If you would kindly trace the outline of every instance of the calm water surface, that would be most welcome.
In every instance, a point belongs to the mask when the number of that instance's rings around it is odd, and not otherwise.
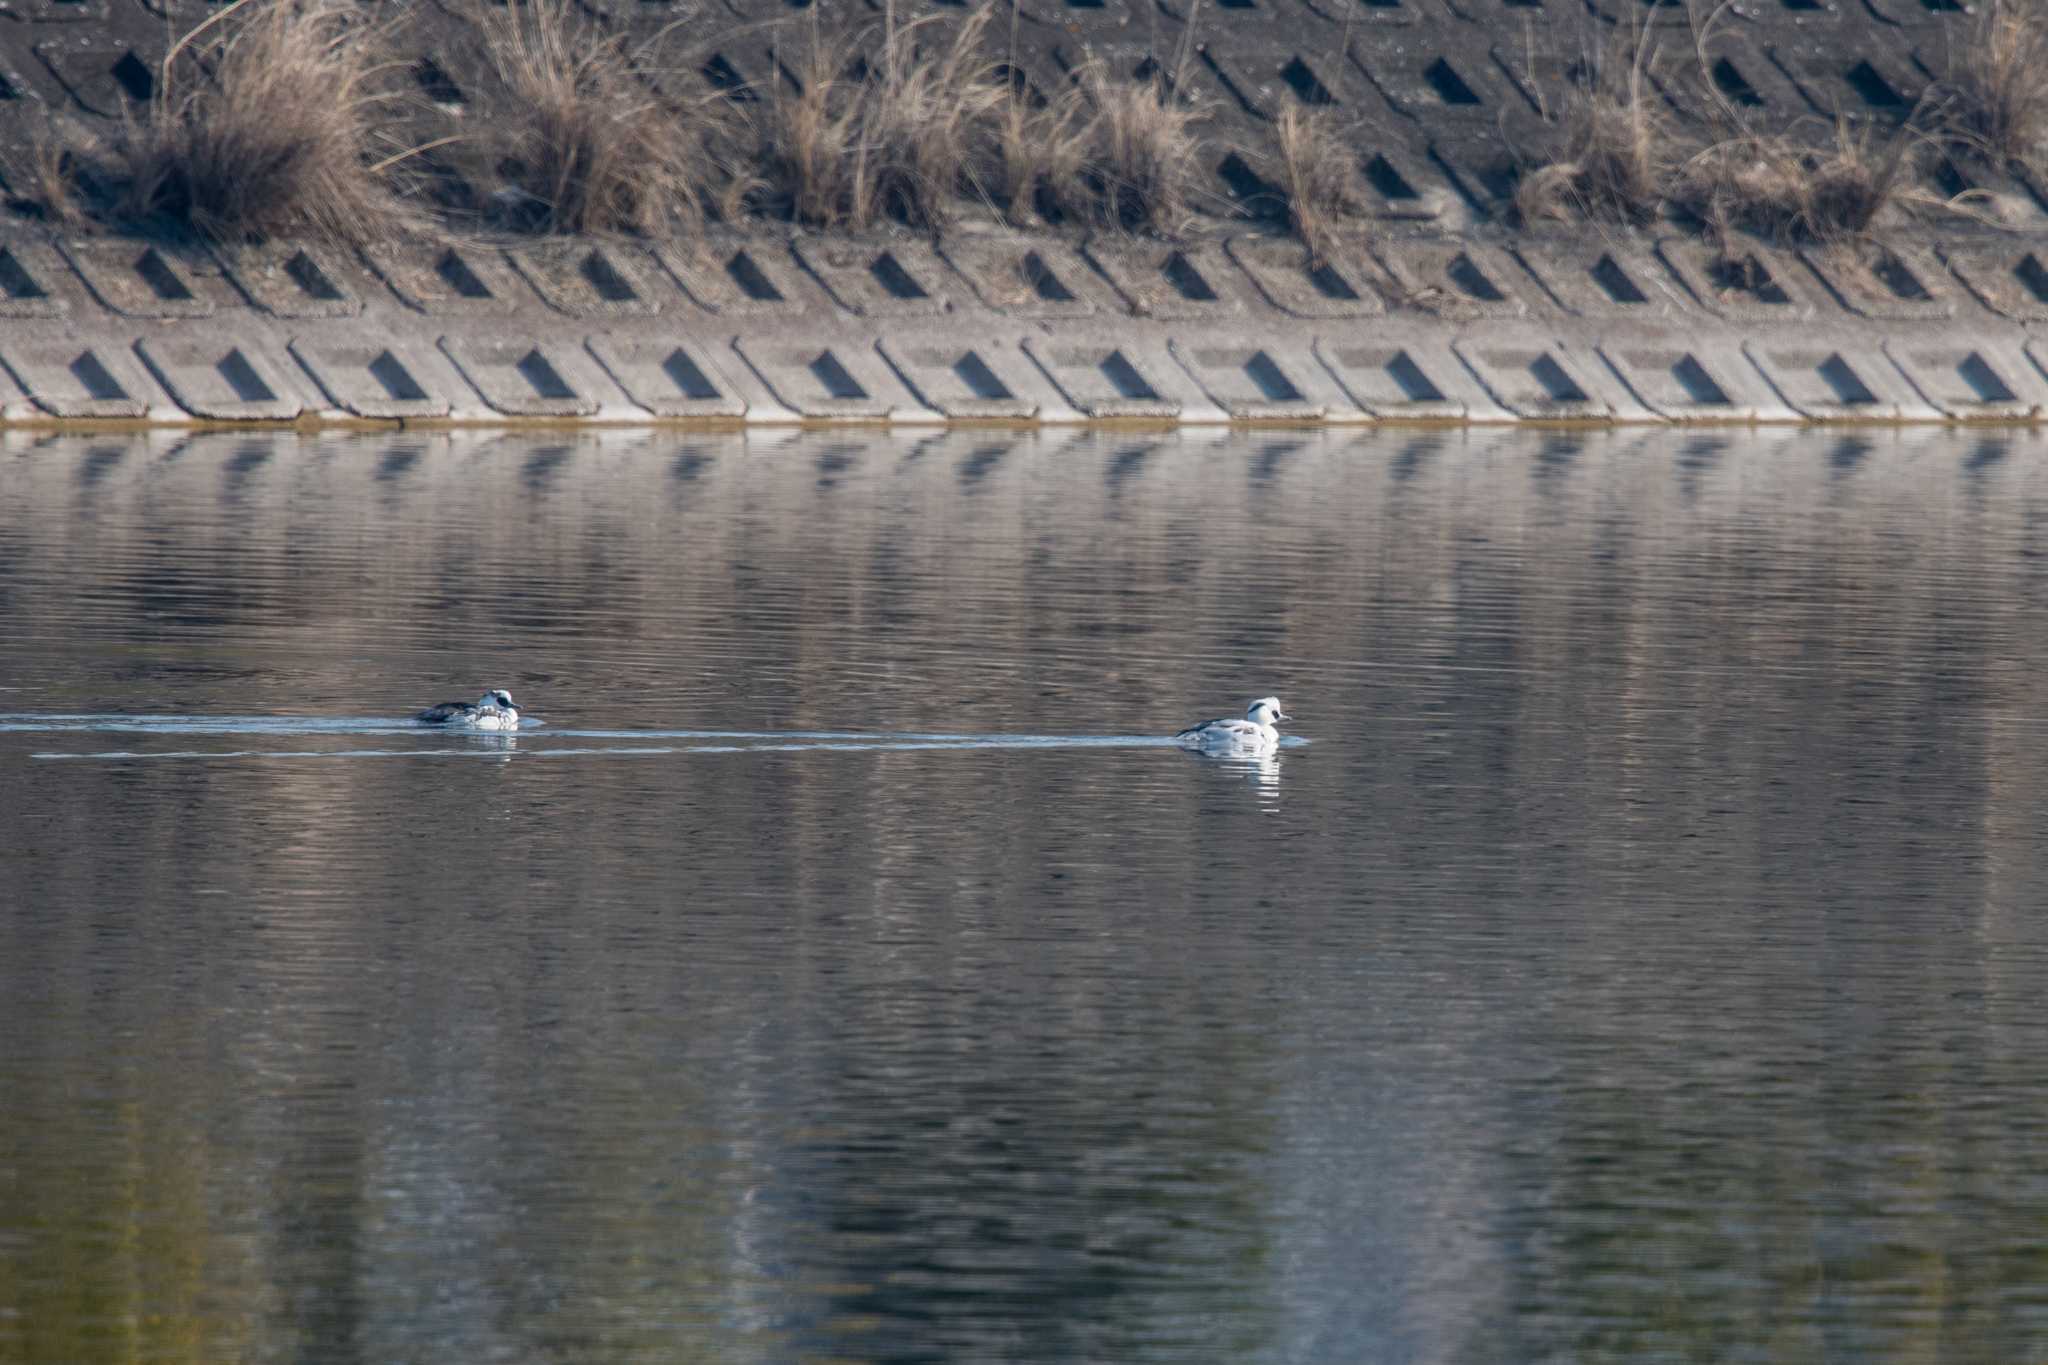
[[[2048,445],[2028,435],[1514,435],[121,438],[0,440],[0,1361],[1153,1361],[1157,1362],[2020,1361],[2048,1353],[2048,854]],[[1262,764],[1201,761],[1155,738],[1275,691],[1308,741]],[[406,731],[412,708],[502,684],[545,724],[504,740]]]

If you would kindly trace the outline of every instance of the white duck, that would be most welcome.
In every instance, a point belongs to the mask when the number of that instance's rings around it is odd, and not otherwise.
[[[519,713],[509,692],[503,689],[494,689],[484,694],[477,702],[442,702],[418,713],[416,720],[423,724],[492,731],[516,730],[519,724]]]
[[[1240,754],[1269,752],[1277,748],[1280,736],[1274,722],[1292,719],[1284,714],[1279,698],[1270,696],[1251,701],[1243,720],[1227,718],[1206,721],[1178,732],[1174,738],[1181,746],[1210,752]]]

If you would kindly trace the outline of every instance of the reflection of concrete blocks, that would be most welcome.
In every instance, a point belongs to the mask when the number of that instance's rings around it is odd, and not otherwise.
[[[967,344],[951,341],[902,342],[885,340],[878,343],[880,351],[924,404],[950,419],[1031,421],[1042,406],[1034,390],[1029,364],[1014,348],[987,343]]]
[[[111,346],[85,346],[74,341],[48,342],[8,343],[0,349],[0,359],[36,407],[50,416],[67,419],[141,419],[149,414],[148,386],[128,352]]]
[[[746,415],[748,406],[702,348],[683,341],[592,338],[586,344],[597,361],[634,403],[660,418],[738,419]]]
[[[259,307],[276,317],[303,318],[355,316],[362,310],[362,299],[350,279],[351,273],[334,254],[318,246],[289,243],[274,243],[240,248],[225,254],[225,266],[230,277]]]
[[[1917,392],[1944,415],[1955,420],[2030,420],[2048,410],[2048,382],[2020,350],[2011,344],[1972,336],[1951,338],[1934,335],[1918,342],[1893,338],[1883,343],[1883,350],[1904,373]]]
[[[1493,400],[1454,353],[1445,339],[1420,332],[1369,341],[1321,337],[1313,344],[1316,355],[1358,407],[1384,420],[1500,422],[1514,417]]]
[[[844,309],[865,317],[917,317],[937,315],[948,311],[945,268],[928,244],[900,240],[884,246],[860,243],[833,243],[812,239],[799,242],[793,247],[802,261]]]
[[[128,240],[65,241],[62,252],[103,305],[126,316],[148,318],[195,318],[213,315],[217,305],[207,282],[218,274],[218,267],[195,252],[180,252]]]
[[[767,343],[743,338],[734,341],[735,349],[780,403],[804,419],[886,421],[916,414],[903,388],[880,363],[880,358],[854,345]]]
[[[430,419],[446,417],[452,406],[448,396],[428,389],[432,367],[414,348],[403,343],[319,343],[296,337],[291,343],[292,352],[333,403],[353,415],[373,419]]]
[[[259,346],[237,344],[223,337],[177,335],[144,339],[136,344],[139,355],[178,405],[195,417],[213,421],[290,421],[303,411],[302,399]]]
[[[570,348],[523,339],[496,341],[442,337],[440,346],[490,408],[504,415],[529,418],[564,418],[596,415],[600,405],[598,380]]]
[[[1774,393],[1746,356],[1730,342],[1660,339],[1635,342],[1603,341],[1598,350],[1638,400],[1665,418],[1685,422],[1779,422],[1797,420],[1798,414]]]
[[[1235,421],[1316,421],[1334,415],[1357,420],[1363,416],[1306,349],[1273,341],[1245,344],[1233,338],[1212,343],[1175,339],[1170,344],[1171,353],[1214,403]]]
[[[1509,333],[1460,338],[1452,346],[1502,407],[1527,420],[1579,421],[1640,420],[1656,416],[1629,397],[1595,361],[1588,363],[1554,337]]]
[[[1872,421],[1929,420],[1940,414],[1912,391],[1897,367],[1878,349],[1855,346],[1834,347],[1824,342],[1787,341],[1782,343],[1745,343],[1744,350],[1786,402],[1807,418],[1819,421]]]
[[[1385,304],[1370,282],[1370,273],[1364,261],[1351,254],[1339,252],[1322,261],[1312,261],[1302,243],[1281,240],[1238,237],[1226,246],[1231,256],[1271,305],[1299,318],[1356,318],[1383,315]]]

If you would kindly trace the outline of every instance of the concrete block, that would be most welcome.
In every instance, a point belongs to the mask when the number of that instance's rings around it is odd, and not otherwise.
[[[710,234],[702,238],[661,242],[654,251],[658,260],[698,305],[724,316],[814,318],[829,305],[817,286],[798,267],[786,244],[769,239]]]
[[[178,405],[197,418],[214,421],[290,421],[300,416],[304,406],[299,394],[261,346],[214,336],[181,334],[146,338],[138,342],[135,350]]]
[[[1825,341],[1787,340],[1780,342],[1746,342],[1742,347],[1785,401],[1809,419],[1819,421],[1889,421],[1938,419],[1938,411],[1915,393],[1895,364],[1879,348],[1853,345],[1834,346]]]
[[[2026,358],[2016,337],[2010,340],[1968,334],[1949,336],[1934,334],[1918,338],[1890,337],[1882,347],[1922,397],[1947,417],[1957,420],[2035,420],[2048,410],[2048,379]]]
[[[289,348],[331,402],[348,413],[370,419],[434,419],[448,417],[452,402],[441,386],[433,383],[435,367],[414,347],[403,342],[324,342],[301,337],[293,339]]]
[[[282,242],[243,247],[225,253],[223,262],[230,278],[257,306],[274,316],[288,318],[319,318],[357,316],[364,306],[350,270],[336,253],[318,245]]]
[[[1214,403],[1234,421],[1272,421],[1365,420],[1366,414],[1348,398],[1307,347],[1272,338],[1250,341],[1236,336],[1212,340],[1176,336],[1168,343],[1171,355]]]
[[[1988,308],[2016,321],[2048,323],[2048,249],[2021,245],[2002,245],[1983,248],[1944,248],[1942,253],[1950,268],[1972,294]]]
[[[74,340],[0,341],[0,359],[36,408],[53,417],[68,419],[141,419],[149,415],[151,389],[127,349],[111,345],[87,345]]]
[[[1499,249],[1469,242],[1382,242],[1374,252],[1393,282],[1396,303],[1452,319],[1506,318],[1522,316],[1528,309],[1516,286],[1518,272],[1511,258]]]
[[[425,245],[421,246],[376,246],[364,248],[364,256],[402,301],[426,315],[456,317],[506,315],[530,296],[502,254],[482,247]]]
[[[1904,321],[1939,321],[1955,315],[1956,296],[1947,272],[1929,252],[1902,247],[1884,246],[1861,247],[1846,245],[1827,249],[1803,248],[1802,258],[1846,307],[1867,318]]]
[[[144,318],[200,318],[216,312],[217,292],[208,285],[219,278],[219,266],[196,250],[181,251],[130,240],[110,239],[63,242],[62,252],[97,299],[107,307],[126,316]]]
[[[1452,349],[1447,338],[1432,331],[1393,329],[1390,334],[1371,338],[1321,336],[1314,341],[1314,353],[1357,406],[1381,419],[1453,422],[1502,422],[1515,420],[1513,414],[1496,403]]]
[[[486,340],[443,336],[438,344],[493,411],[509,416],[528,418],[590,417],[597,413],[601,404],[599,380],[569,346],[526,339]]]
[[[1121,239],[1091,239],[1086,245],[1087,256],[1111,283],[1133,313],[1145,317],[1188,320],[1233,318],[1244,313],[1250,284],[1215,245],[1182,246],[1125,238]]]
[[[43,243],[14,240],[0,244],[0,317],[23,318],[64,316],[72,310],[68,286],[73,277],[62,256],[55,248]]]
[[[1268,238],[1237,237],[1227,244],[1226,250],[1270,304],[1294,316],[1305,318],[1358,318],[1384,315],[1385,304],[1372,282],[1374,272],[1361,253],[1337,251],[1321,262],[1312,262],[1302,243]]]
[[[1669,420],[1684,422],[1795,422],[1800,415],[1776,394],[1733,340],[1688,336],[1683,338],[1649,337],[1636,340],[1603,340],[1596,349],[1639,401]]]
[[[804,419],[826,421],[886,421],[912,417],[918,411],[915,403],[874,352],[852,343],[798,343],[742,338],[734,340],[733,347],[779,403]]]
[[[1495,331],[1458,338],[1452,346],[1498,404],[1526,420],[1599,421],[1655,419],[1656,414],[1634,400],[1595,357],[1589,358],[1567,347],[1561,340],[1538,332]]]
[[[1561,307],[1578,317],[1606,319],[1633,318],[1652,322],[1671,319],[1686,312],[1683,291],[1664,265],[1648,250],[1605,240],[1560,242],[1535,239],[1516,243],[1513,254]]]
[[[506,253],[516,270],[550,307],[571,317],[628,317],[651,316],[661,311],[662,292],[654,282],[659,274],[651,268],[653,263],[632,247],[615,243],[581,241],[550,243],[521,248]]]
[[[1816,304],[1802,267],[1789,257],[1762,247],[1746,247],[1732,256],[1705,242],[1678,238],[1663,238],[1657,244],[1657,254],[1703,307],[1725,318],[1740,321],[1804,321],[1815,316]]]
[[[1070,318],[1122,313],[1124,308],[1116,293],[1075,247],[1059,240],[1004,236],[962,237],[943,240],[939,250],[985,306],[1012,316],[1036,318]]]
[[[866,317],[927,317],[945,313],[949,307],[947,282],[951,277],[930,245],[906,240],[893,241],[885,245],[809,238],[792,244],[799,259],[847,311]]]
[[[1042,405],[1035,371],[1013,344],[923,338],[913,341],[885,338],[877,343],[881,353],[924,404],[950,419],[1029,421],[1038,415]]]
[[[1178,420],[1184,413],[1186,392],[1171,379],[1171,359],[1137,343],[1120,346],[1100,342],[1070,343],[1035,337],[1024,340],[1023,348],[1056,387],[1072,409],[1088,418]]]
[[[749,407],[714,361],[708,349],[680,339],[624,339],[591,337],[585,344],[604,370],[635,404],[662,418],[744,419]]]

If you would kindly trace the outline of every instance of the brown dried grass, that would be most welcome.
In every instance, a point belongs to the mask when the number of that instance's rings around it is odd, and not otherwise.
[[[1362,214],[1368,202],[1358,151],[1326,110],[1306,110],[1290,105],[1275,122],[1280,179],[1291,226],[1308,247],[1311,261],[1320,264],[1341,232],[1341,224]]]
[[[409,153],[388,154],[391,95],[382,87],[384,34],[360,21],[356,7],[341,0],[237,0],[174,43],[161,64],[155,95],[141,119],[129,121],[103,142],[47,150],[40,177],[54,207],[229,243],[297,235],[358,243],[416,229],[420,221],[397,194],[387,172]]]
[[[1648,79],[1657,48],[1646,28],[1617,34],[1612,47],[1594,59],[1589,80],[1570,89],[1558,120],[1563,142],[1554,158],[1525,172],[1517,188],[1514,207],[1523,221],[1580,216],[1639,226],[1654,219],[1684,158],[1675,117]]]
[[[2048,136],[2048,11],[2039,0],[1987,0],[1960,48],[1952,53],[1950,71],[1945,86],[1944,120],[1956,140],[1991,157],[2029,164],[2038,163]]]
[[[1909,127],[1886,131],[1837,119],[1832,144],[1816,147],[1787,134],[1743,134],[1717,142],[1695,155],[1678,171],[1674,193],[1705,225],[1724,236],[1737,228],[1784,241],[1838,243],[1867,236],[1887,209],[1916,197],[1913,183],[1924,138]]]
[[[1191,102],[1176,96],[1163,79],[1119,80],[1097,66],[1084,71],[1083,86],[1093,110],[1088,129],[1086,164],[1078,182],[1055,186],[1055,195],[1065,204],[1073,204],[1105,224],[1131,230],[1143,228],[1173,236],[1184,229],[1192,216],[1191,203],[1202,172],[1203,141],[1196,128],[1202,112]]]

